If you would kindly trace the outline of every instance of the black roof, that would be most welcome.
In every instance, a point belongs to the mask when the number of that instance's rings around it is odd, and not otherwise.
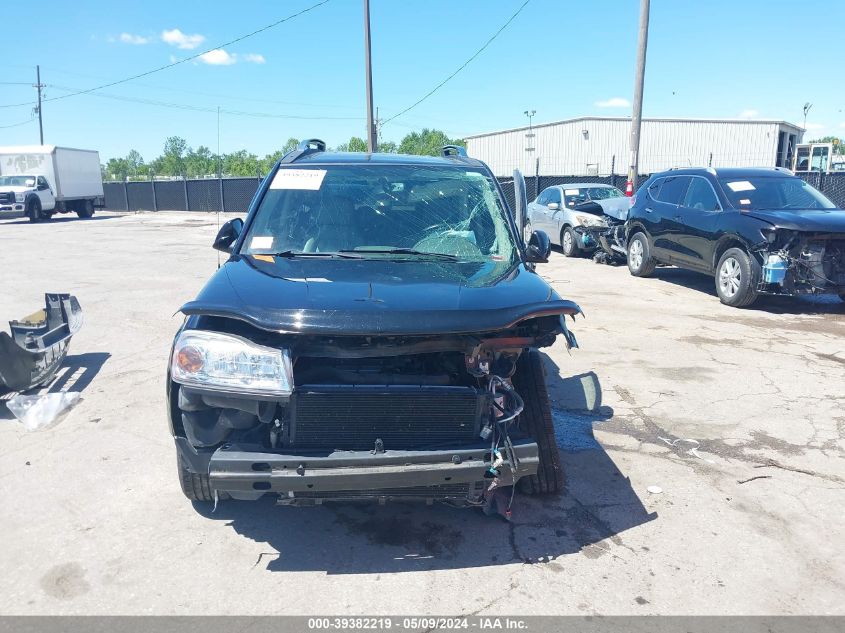
[[[309,151],[295,158],[290,164],[362,164],[440,166],[453,166],[458,165],[478,167],[485,166],[481,161],[472,158],[461,156],[452,156],[448,157],[385,153]]]
[[[696,175],[709,174],[721,178],[736,178],[773,177],[794,176],[792,172],[783,168],[767,167],[744,167],[722,168],[698,167],[675,169],[653,174],[654,175]]]

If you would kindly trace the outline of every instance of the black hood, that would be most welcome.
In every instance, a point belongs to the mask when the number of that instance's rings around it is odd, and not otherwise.
[[[778,228],[800,231],[824,233],[845,233],[845,211],[838,209],[813,209],[811,210],[757,210],[745,212],[749,216],[769,222]]]
[[[422,335],[492,331],[507,328],[527,318],[557,314],[575,314],[581,311],[573,302],[562,300],[543,279],[520,263],[431,261],[412,258],[400,261],[379,259],[258,258],[238,255],[229,261],[210,279],[197,298],[181,307],[187,315],[202,314],[240,319],[264,330],[292,333],[352,335]]]

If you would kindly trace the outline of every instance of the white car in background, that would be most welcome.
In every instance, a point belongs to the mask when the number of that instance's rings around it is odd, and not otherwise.
[[[559,245],[566,256],[575,257],[594,250],[597,244],[594,238],[583,228],[606,225],[605,214],[615,216],[622,211],[627,212],[630,205],[630,198],[626,197],[619,189],[610,185],[594,183],[571,183],[548,187],[542,191],[536,199],[528,205],[528,215],[525,230],[528,236],[535,230],[543,230],[548,234],[552,243]]]

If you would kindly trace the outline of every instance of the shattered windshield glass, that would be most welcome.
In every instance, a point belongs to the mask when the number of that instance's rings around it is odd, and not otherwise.
[[[791,210],[836,209],[835,205],[820,192],[800,178],[785,176],[779,177],[723,178],[719,180],[723,190],[733,207],[742,210]]]
[[[428,255],[475,261],[511,261],[515,252],[504,209],[493,181],[481,170],[434,166],[408,165],[369,165],[349,164],[314,167],[280,167],[260,205],[240,251],[245,254],[283,254],[290,256],[324,253],[354,253],[370,257],[416,257]]]

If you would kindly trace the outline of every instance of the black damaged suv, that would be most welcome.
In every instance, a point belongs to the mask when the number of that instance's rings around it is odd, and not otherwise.
[[[572,346],[576,345],[563,317],[580,313],[578,305],[560,298],[534,270],[534,263],[547,261],[549,237],[536,231],[524,245],[496,180],[484,163],[468,158],[462,148],[446,146],[441,157],[326,152],[324,143],[311,140],[282,158],[258,189],[245,221],[231,220],[222,227],[213,246],[231,255],[195,299],[182,307],[186,320],[174,342],[168,373],[168,412],[177,450],[179,479],[184,493],[190,500],[255,499],[270,492],[287,504],[314,504],[337,499],[426,499],[478,505],[507,515],[514,483],[527,492],[558,492],[564,486],[539,348],[551,345],[559,334]]]
[[[674,170],[653,175],[639,188],[631,206],[625,227],[628,265],[631,274],[641,277],[650,275],[658,264],[674,265],[715,276],[717,294],[724,304],[737,307],[749,306],[762,294],[792,295],[833,294],[845,299],[845,213],[813,187],[787,170],[778,168],[693,168]]]

